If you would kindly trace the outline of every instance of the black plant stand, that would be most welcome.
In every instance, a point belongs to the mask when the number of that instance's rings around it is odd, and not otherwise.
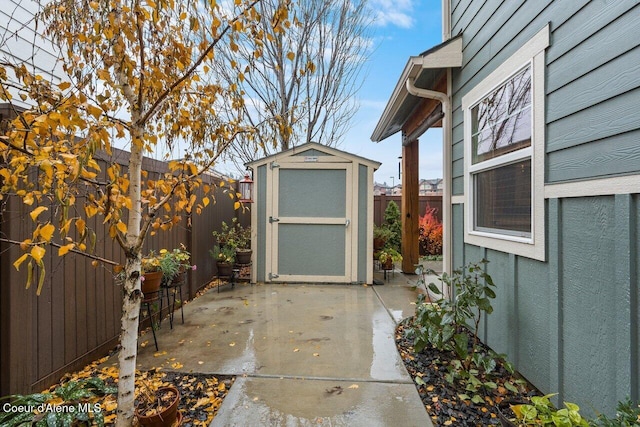
[[[184,313],[183,309],[184,303],[182,295],[182,287],[185,282],[186,274],[184,274],[182,278],[177,281],[173,281],[169,283],[162,285],[162,290],[163,294],[160,301],[160,311],[162,314],[163,304],[164,299],[166,296],[167,306],[169,309],[169,314],[170,328],[173,329],[173,321],[174,317],[175,307],[177,296],[179,296],[181,315],[182,324],[184,324]]]
[[[153,292],[145,294],[142,302],[141,303],[141,311],[145,308],[149,317],[156,350],[157,351],[159,350],[157,340],[155,323],[153,317],[153,313],[152,308],[154,303],[156,303],[159,299],[161,302],[162,292],[162,288],[160,290]]]

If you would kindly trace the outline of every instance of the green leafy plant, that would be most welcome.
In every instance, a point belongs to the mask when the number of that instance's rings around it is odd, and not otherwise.
[[[401,235],[402,227],[400,210],[398,206],[394,201],[390,201],[385,209],[384,220],[384,226],[389,230],[391,234],[386,243],[386,247],[392,248],[397,251],[401,251]]]
[[[375,225],[373,231],[374,239],[379,239],[385,242],[391,237],[393,233],[387,227],[383,226],[379,226]]]
[[[456,358],[449,364],[446,378],[450,383],[461,381],[466,390],[474,396],[461,396],[476,401],[483,399],[477,393],[481,388],[494,389],[498,386],[494,381],[480,379],[491,375],[496,368],[498,360],[504,358],[481,345],[478,338],[479,325],[484,314],[490,314],[493,310],[490,300],[496,297],[494,290],[495,286],[490,275],[485,272],[483,267],[489,261],[483,260],[478,263],[470,263],[456,270],[450,275],[445,273],[439,276],[432,270],[424,270],[420,265],[416,271],[420,276],[419,284],[426,286],[426,276],[435,275],[453,295],[446,298],[433,281],[428,286],[428,290],[439,298],[434,302],[430,302],[424,294],[419,295],[415,315],[405,330],[407,337],[413,340],[415,352],[420,352],[430,345],[442,351],[452,351]],[[513,367],[503,360],[506,369],[513,373]]]
[[[250,227],[243,227],[239,222],[237,218],[233,218],[231,225],[230,225],[223,221],[221,225],[221,230],[212,233],[216,240],[218,245],[222,247],[229,246],[235,249],[250,249],[251,239],[251,232]]]
[[[37,393],[26,395],[13,395],[3,398],[2,407],[7,410],[0,414],[0,426],[7,427],[31,425],[42,426],[93,425],[104,426],[104,419],[101,408],[94,398],[117,393],[117,388],[106,385],[102,379],[94,377],[76,381],[69,381],[59,386],[52,392]]]
[[[163,256],[156,254],[153,250],[147,255],[143,256],[141,263],[142,273],[149,273],[153,272],[162,271],[161,260]]]
[[[530,404],[511,404],[510,408],[515,417],[508,420],[517,426],[550,426],[564,427],[581,426],[589,427],[588,421],[579,414],[579,409],[578,405],[567,402],[564,403],[565,407],[561,409],[556,409],[549,399],[556,394],[550,394],[543,396],[532,396]]]
[[[390,261],[394,263],[401,262],[403,259],[402,255],[399,252],[392,248],[387,248],[378,252],[378,260],[384,264]]]
[[[618,402],[615,418],[609,418],[603,414],[599,414],[597,418],[590,421],[590,425],[597,427],[631,427],[640,425],[640,405],[634,405],[628,397],[625,401]]]
[[[235,257],[236,255],[234,247],[227,245],[216,245],[213,250],[210,250],[210,255],[218,262],[228,263],[233,264],[235,261]]]

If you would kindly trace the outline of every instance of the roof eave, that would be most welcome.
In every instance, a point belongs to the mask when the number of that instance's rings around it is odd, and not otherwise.
[[[410,95],[407,90],[406,85],[407,79],[412,78],[415,80],[423,70],[432,69],[443,69],[457,67],[461,67],[462,63],[462,36],[460,35],[451,39],[424,52],[419,56],[413,56],[409,58],[380,119],[377,124],[371,137],[371,141],[379,142],[401,130],[389,128],[391,124],[400,107]]]

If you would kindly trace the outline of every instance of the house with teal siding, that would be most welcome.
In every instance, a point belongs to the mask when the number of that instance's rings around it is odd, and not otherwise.
[[[429,127],[443,127],[444,190],[443,206],[445,270],[485,258],[490,261],[486,268],[498,286],[494,313],[484,320],[481,339],[499,353],[506,353],[520,372],[544,393],[558,392],[558,401],[577,402],[588,414],[597,411],[612,414],[618,401],[630,396],[636,403],[640,396],[639,270],[640,190],[640,8],[639,1],[515,1],[443,0],[443,43],[409,59],[371,138],[377,143],[398,132],[403,134],[403,183],[404,234],[403,247],[406,273],[418,261],[411,234],[419,215],[411,200],[418,191],[417,169],[420,137]]]

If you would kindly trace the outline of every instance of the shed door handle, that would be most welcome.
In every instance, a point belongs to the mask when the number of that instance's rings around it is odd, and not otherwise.
[[[346,219],[345,226],[345,228],[349,227],[350,223],[350,219]]]

